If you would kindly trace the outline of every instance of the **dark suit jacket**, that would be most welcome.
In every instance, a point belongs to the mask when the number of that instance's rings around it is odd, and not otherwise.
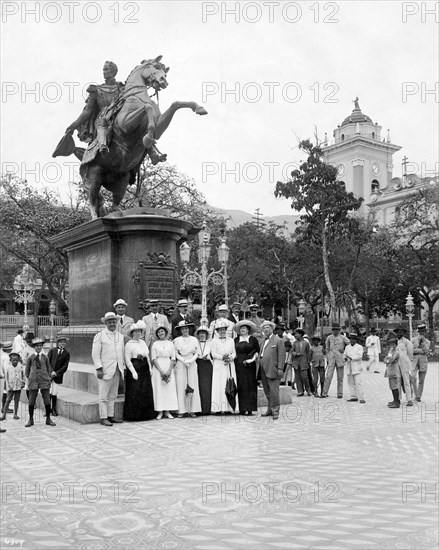
[[[62,384],[63,380],[63,374],[67,371],[70,359],[70,353],[65,349],[60,353],[58,353],[58,347],[49,350],[48,355],[49,362],[51,367],[51,372],[56,372],[56,377],[52,380],[58,384]]]
[[[264,348],[265,340],[262,340],[260,347],[262,357],[260,359],[260,365],[264,370],[267,378],[274,379],[279,378],[277,370],[284,370],[286,355],[284,340],[280,338],[276,335],[272,334],[265,349]]]
[[[37,353],[33,353],[27,360],[25,371],[25,375],[28,380],[28,390],[50,389],[52,379],[50,375],[51,369],[48,357],[44,353],[40,352],[39,356],[40,362],[40,367],[38,367],[36,360]]]
[[[187,316],[182,316],[178,310],[172,315],[171,319],[172,333],[172,338],[174,339],[181,335],[180,330],[179,330],[175,328],[182,320],[187,320],[185,321],[196,324],[195,323],[194,319],[188,314],[185,315]],[[193,335],[195,331],[195,327],[190,327],[190,335]]]
[[[297,340],[292,343],[292,362],[293,368],[297,369],[304,370],[308,369],[309,364],[310,344],[305,340],[303,338],[301,342],[297,341]]]
[[[235,318],[231,312],[230,311],[228,318],[228,320],[234,323],[235,324],[240,320],[241,320],[241,315],[239,315],[238,321]]]

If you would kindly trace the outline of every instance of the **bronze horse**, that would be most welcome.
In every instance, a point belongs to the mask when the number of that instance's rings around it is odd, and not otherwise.
[[[190,108],[198,115],[204,115],[208,112],[196,103],[176,101],[162,114],[157,103],[149,96],[148,89],[153,88],[157,93],[168,86],[167,73],[169,69],[161,61],[162,55],[154,59],[145,60],[133,69],[126,81],[124,91],[114,105],[107,108],[113,111],[111,140],[109,144],[109,154],[103,155],[93,147],[93,141],[82,158],[80,173],[85,187],[88,191],[91,212],[93,218],[105,216],[101,186],[110,191],[113,196],[111,211],[117,211],[124,196],[129,183],[134,183],[135,176],[141,163],[152,147],[157,155],[154,145],[168,127],[176,111],[183,108]],[[159,160],[165,160],[166,156],[162,155]]]

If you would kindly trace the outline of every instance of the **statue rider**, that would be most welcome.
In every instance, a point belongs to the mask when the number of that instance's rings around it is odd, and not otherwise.
[[[124,84],[116,81],[116,77],[118,70],[117,65],[111,61],[106,61],[103,68],[104,83],[100,85],[91,85],[87,88],[88,96],[85,107],[80,115],[75,121],[70,124],[66,130],[66,134],[72,134],[74,130],[78,130],[78,136],[80,140],[89,144],[96,138],[96,144],[102,156],[108,155],[109,151],[108,142],[108,135],[112,125],[111,116],[108,116],[108,107],[116,100],[120,97],[124,90]],[[159,152],[154,144],[147,151],[153,165],[166,160],[166,155]]]
[[[117,82],[115,78],[118,71],[117,65],[110,61],[106,61],[103,68],[103,75],[106,83],[99,85],[91,85],[87,88],[88,96],[84,109],[79,117],[66,129],[66,133],[72,134],[75,129],[78,129],[78,136],[80,140],[89,143],[96,137],[99,150],[102,155],[108,154],[109,150],[107,142],[107,138],[109,126],[106,118],[101,116],[102,111],[118,98],[125,87],[121,82]]]

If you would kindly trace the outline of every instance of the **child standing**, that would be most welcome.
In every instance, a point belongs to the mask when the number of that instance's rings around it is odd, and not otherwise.
[[[37,396],[39,391],[41,392],[46,412],[46,425],[55,426],[55,424],[50,418],[51,407],[50,406],[50,387],[52,379],[51,374],[51,367],[47,356],[42,353],[44,340],[37,338],[32,341],[34,348],[34,354],[28,358],[25,371],[25,375],[28,380],[29,398],[29,420],[24,427],[29,427],[34,425],[34,412]]]
[[[3,406],[1,421],[6,419],[6,413],[11,402],[14,398],[14,419],[19,419],[18,412],[18,408],[20,400],[21,391],[25,384],[24,370],[19,353],[13,352],[9,354],[9,362],[6,367],[6,382],[7,396],[4,408]]]
[[[322,396],[325,379],[325,362],[323,346],[320,343],[321,339],[317,336],[313,336],[311,340],[310,353],[309,357],[312,370],[312,375],[314,383],[314,396],[318,398],[318,384],[320,379],[321,394]]]
[[[347,345],[344,351],[344,357],[348,383],[351,396],[347,401],[365,403],[362,382],[362,375],[361,377],[362,367],[363,347],[358,342],[358,335],[352,332],[349,336],[350,344]]]

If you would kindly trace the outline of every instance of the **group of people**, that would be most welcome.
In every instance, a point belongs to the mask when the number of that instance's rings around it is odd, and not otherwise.
[[[40,390],[45,407],[46,424],[50,426],[56,426],[49,416],[58,416],[57,409],[57,398],[63,379],[63,375],[67,371],[70,359],[70,353],[66,350],[67,338],[60,333],[56,338],[57,347],[51,347],[47,353],[43,350],[44,340],[40,338],[35,338],[33,333],[24,334],[23,330],[19,329],[13,342],[0,342],[0,392],[2,396],[2,412],[0,420],[6,420],[7,413],[13,413],[13,418],[19,420],[18,409],[22,390],[25,389],[29,405],[29,418],[24,427],[34,426],[34,413],[37,396]],[[13,400],[15,409],[8,409]],[[0,432],[5,432],[5,428],[0,428]]]
[[[159,300],[150,300],[148,314],[136,322],[125,313],[128,305],[122,298],[113,303],[114,311],[107,312],[101,320],[106,327],[95,335],[92,347],[92,356],[98,383],[100,423],[106,427],[127,420],[144,420],[213,414],[232,414],[253,415],[258,406],[258,386],[262,386],[268,403],[264,416],[279,417],[280,385],[288,385],[297,390],[297,397],[309,395],[326,399],[335,373],[337,378],[337,398],[343,398],[344,374],[350,393],[349,402],[365,403],[362,379],[364,349],[357,334],[344,335],[339,324],[334,323],[324,342],[316,335],[309,339],[301,328],[296,328],[293,335],[285,330],[285,326],[258,317],[256,305],[248,319],[239,319],[240,303],[232,304],[232,311],[224,304],[219,306],[217,319],[208,324],[197,327],[188,313],[188,300],[179,300],[176,311],[170,318],[159,311]],[[9,353],[12,343],[2,343],[0,379],[6,383],[1,420],[5,419],[10,403],[14,400],[14,418],[18,418],[18,405],[22,388],[26,389],[29,402],[29,420],[25,427],[34,425],[34,412],[37,395],[40,390],[46,410],[46,424],[55,425],[49,415],[56,416],[57,395],[70,359],[66,346],[67,340],[61,333],[57,338],[57,347],[50,349],[47,356],[42,352],[43,341],[30,334],[24,339],[20,330]],[[387,404],[391,408],[399,408],[403,391],[406,395],[407,407],[421,400],[428,363],[429,341],[426,337],[426,325],[418,325],[416,337],[411,341],[405,338],[406,329],[398,326],[387,340],[388,352],[384,360],[393,400]],[[380,374],[381,340],[373,327],[365,342],[368,361],[366,369]],[[125,386],[123,417],[115,417],[115,404],[121,379]]]
[[[136,322],[125,315],[127,303],[119,299],[114,305],[115,312],[107,312],[102,319],[106,327],[95,336],[92,348],[92,357],[98,380],[100,421],[105,427],[127,420],[141,420],[173,418],[173,413],[180,417],[187,416],[194,417],[198,414],[231,414],[237,412],[244,415],[252,415],[257,409],[258,377],[269,402],[266,416],[279,417],[279,386],[286,364],[286,351],[283,339],[274,334],[275,324],[269,321],[262,321],[257,325],[250,319],[233,318],[226,304],[219,307],[218,318],[209,325],[202,325],[195,330],[195,324],[187,313],[188,301],[181,299],[178,303],[177,312],[170,320],[158,311],[159,303],[155,300],[149,301],[150,313]],[[115,403],[121,377],[125,379],[125,398],[123,419],[115,417]],[[254,334],[264,334],[258,339]]]

